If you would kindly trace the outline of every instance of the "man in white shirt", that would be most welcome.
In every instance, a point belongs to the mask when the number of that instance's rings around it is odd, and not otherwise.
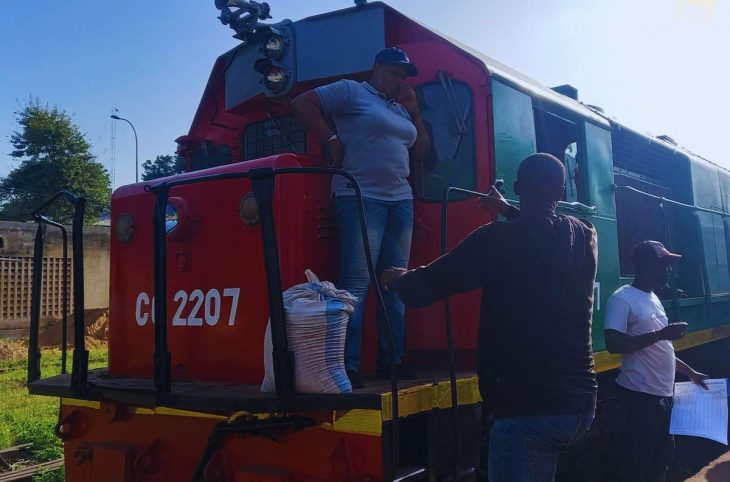
[[[674,453],[674,442],[669,430],[673,400],[675,373],[683,374],[702,387],[707,388],[704,381],[708,376],[697,372],[676,357],[672,341],[684,337],[688,323],[669,323],[661,301],[653,291],[666,287],[672,265],[682,255],[671,253],[659,241],[644,241],[633,247],[632,258],[635,270],[635,281],[616,290],[607,303],[604,326],[607,351],[621,354],[622,363],[617,381],[619,409],[618,423],[621,436],[619,451],[621,458],[620,470],[621,480],[625,482],[645,482],[664,481]]]

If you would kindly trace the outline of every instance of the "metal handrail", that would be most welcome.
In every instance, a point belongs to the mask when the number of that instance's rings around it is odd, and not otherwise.
[[[456,367],[450,299],[448,297],[444,299],[444,310],[447,340],[447,348],[449,360],[450,393],[452,408],[451,414],[454,433],[455,453],[453,476],[453,480],[458,480],[458,475],[460,472],[460,465],[459,456],[461,449],[461,445],[457,383],[456,376]],[[482,193],[462,188],[450,186],[443,191],[441,211],[441,255],[446,254],[448,248],[447,244],[448,238],[448,209],[451,193],[455,192],[466,194],[468,198],[478,197],[485,198],[489,195]]]
[[[615,185],[616,189],[620,189],[630,191],[658,201],[665,217],[665,222],[669,239],[669,249],[672,249],[670,228],[666,214],[665,205],[675,206],[693,211],[699,223],[699,213],[706,213],[720,216],[724,218],[730,218],[730,213],[688,204],[684,203],[660,196],[655,195],[642,191],[631,186],[621,185]],[[712,294],[707,269],[707,255],[705,250],[704,243],[700,242],[699,249],[701,256],[701,271],[703,287],[705,295],[705,306],[709,309]],[[675,320],[678,320],[680,316],[679,301],[676,288],[676,273],[673,272],[672,277],[673,286],[672,301],[673,311]],[[726,230],[726,240],[728,235]]]
[[[730,217],[730,213],[697,206],[684,203],[660,196],[655,195],[642,191],[631,186],[623,185],[615,185],[615,189],[621,189],[631,191],[639,194],[671,205],[696,211],[719,215],[723,217]]]
[[[61,231],[62,237],[62,257],[63,261],[62,280],[62,290],[63,294],[62,301],[62,319],[61,352],[61,374],[67,374],[67,336],[68,314],[68,240],[66,227],[60,223],[51,220],[44,216],[39,216],[44,223],[56,227]]]
[[[77,196],[67,191],[60,191],[32,211],[33,216],[38,225],[35,237],[33,275],[31,295],[31,310],[28,355],[28,385],[41,377],[40,360],[41,356],[39,344],[40,318],[40,299],[42,283],[42,267],[46,225],[51,225],[61,229],[64,241],[64,314],[62,344],[62,373],[66,372],[65,365],[67,314],[68,275],[67,270],[67,243],[66,230],[61,224],[51,220],[41,214],[45,209],[59,199],[63,198],[74,205],[72,226],[74,309],[74,350],[72,359],[71,390],[76,396],[81,396],[86,388],[89,352],[85,349],[84,328],[83,222],[87,200],[83,197]]]
[[[156,195],[154,222],[155,296],[157,301],[155,305],[155,331],[154,380],[158,405],[171,402],[171,379],[170,375],[171,355],[167,350],[166,309],[166,251],[165,212],[170,189],[180,186],[223,180],[250,179],[261,219],[270,310],[275,382],[278,412],[285,413],[291,408],[294,389],[293,361],[288,350],[277,245],[272,205],[272,199],[275,186],[274,180],[277,175],[302,174],[314,174],[345,177],[353,186],[358,204],[361,233],[369,273],[378,302],[384,314],[390,353],[390,373],[393,420],[391,435],[391,467],[397,468],[399,459],[398,402],[398,387],[393,336],[382,293],[371,254],[361,190],[357,180],[344,170],[332,168],[304,167],[280,168],[254,168],[245,172],[213,174],[199,177],[178,179],[147,185],[143,189]]]

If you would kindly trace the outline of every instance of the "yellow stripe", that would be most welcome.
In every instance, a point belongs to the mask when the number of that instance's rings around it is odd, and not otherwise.
[[[676,350],[683,350],[718,340],[725,337],[730,336],[730,325],[726,325],[719,327],[713,328],[693,333],[687,334],[683,339],[675,341],[674,344]]]
[[[683,339],[674,342],[675,349],[679,351],[694,347],[724,338],[730,335],[730,325],[726,325],[687,334]],[[620,366],[620,354],[611,354],[606,351],[602,351],[594,354],[594,361],[597,372],[607,371],[616,368]]]
[[[340,432],[346,432],[380,436],[382,433],[382,416],[379,410],[369,409],[354,409],[345,411],[333,411],[333,424],[322,424],[321,428],[324,428]]]
[[[177,409],[166,407],[149,408],[141,407],[129,407],[127,412],[137,415],[158,415],[175,416],[223,421],[227,421],[231,422],[242,416],[255,416],[261,419],[270,417],[268,414],[250,414],[246,412],[236,412],[229,416],[213,414]],[[101,409],[101,403],[98,401],[94,401],[66,398],[62,398],[62,404],[68,406],[78,406],[85,407],[97,410]]]
[[[319,428],[330,430],[378,436],[382,434],[382,423],[393,419],[391,393],[381,393],[381,410],[373,409],[356,409],[332,412],[332,422],[320,424]],[[450,386],[449,381],[434,382],[399,390],[399,417],[405,417],[437,408],[444,409],[451,407]],[[237,412],[229,416],[161,407],[156,408],[130,407],[129,412],[139,415],[164,415],[224,421],[232,421],[241,416],[255,416],[259,418],[267,418],[269,414],[253,414],[245,412]],[[675,343],[675,348],[679,351],[721,339],[730,335],[730,325],[727,325],[691,333]],[[457,380],[458,405],[467,405],[479,403],[481,399],[478,388],[478,380],[475,375]],[[598,372],[609,370],[620,366],[620,356],[601,351],[594,354],[595,365]],[[99,410],[102,404],[97,401],[89,401],[70,398],[62,398],[62,405],[86,407]]]
[[[67,398],[62,397],[61,400],[62,405],[73,406],[78,406],[90,408],[98,410],[101,406],[100,402],[96,401]]]
[[[451,407],[450,381],[441,381],[400,390],[399,395],[399,404],[398,415],[403,417],[438,408],[446,408]],[[466,378],[457,379],[457,404],[462,405],[474,404],[481,401],[478,388],[478,380],[476,376],[471,376]],[[388,421],[393,419],[392,406],[392,393],[381,394],[382,421]]]

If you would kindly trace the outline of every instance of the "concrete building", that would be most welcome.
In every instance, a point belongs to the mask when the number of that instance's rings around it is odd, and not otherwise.
[[[34,239],[37,225],[33,223],[24,223],[0,221],[0,330],[9,329],[27,328],[29,323]],[[84,251],[85,309],[109,308],[109,235],[110,231],[108,226],[89,226],[84,228]],[[62,238],[59,230],[49,225],[47,232],[44,255],[41,309],[41,319],[42,325],[61,318],[63,294],[62,283],[63,264],[62,249]],[[71,230],[69,225],[68,230],[69,259],[68,263],[69,275],[69,316],[72,309],[72,261]]]

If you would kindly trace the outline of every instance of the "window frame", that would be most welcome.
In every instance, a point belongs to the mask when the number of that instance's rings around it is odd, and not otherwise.
[[[470,107],[470,112],[469,117],[472,121],[469,129],[473,139],[473,146],[471,158],[471,175],[472,181],[470,187],[458,186],[453,186],[473,190],[477,188],[478,184],[478,165],[477,144],[476,97],[472,88],[467,81],[454,78],[450,82],[455,86],[460,85],[465,87],[469,95]],[[412,169],[411,176],[413,182],[412,189],[414,197],[420,201],[426,203],[441,203],[443,198],[443,190],[435,197],[427,197],[425,191],[421,193],[418,187],[419,183],[419,174],[416,169]],[[420,96],[421,89],[431,86],[442,86],[441,82],[437,80],[425,82],[418,84],[415,89],[417,97]],[[451,197],[451,201],[458,201],[466,199],[463,195],[455,194]],[[423,174],[424,188],[426,177],[424,168]],[[415,168],[416,162],[410,162],[411,166]],[[434,142],[432,129],[431,136],[431,142]],[[423,111],[421,113],[423,117]]]
[[[210,141],[203,141],[200,148],[192,151],[190,155],[190,172],[194,172],[207,169],[218,167],[232,163],[232,156],[233,150],[228,144],[222,143],[217,144]],[[226,160],[222,163],[217,163],[214,165],[209,165],[202,167],[195,168],[195,157],[198,153],[202,153],[207,149],[211,149],[213,148],[217,149],[221,148],[225,148],[226,152]],[[210,161],[210,156],[208,158]]]
[[[241,150],[240,157],[242,162],[288,153],[299,155],[307,155],[309,148],[306,128],[296,120],[292,112],[280,115],[272,115],[261,118],[248,123],[242,130],[240,135],[241,143]],[[290,126],[300,125],[303,135],[301,142],[302,152],[297,152],[293,150],[283,150],[279,152],[265,153],[261,153],[251,156],[247,156],[247,144],[246,136],[249,131],[261,125],[265,125],[266,123],[270,123],[272,127],[284,133],[284,129],[281,129],[276,125],[275,120],[284,119],[284,118],[291,119]],[[294,142],[290,142],[289,145],[295,147],[300,147]],[[286,140],[286,136],[282,137]]]

